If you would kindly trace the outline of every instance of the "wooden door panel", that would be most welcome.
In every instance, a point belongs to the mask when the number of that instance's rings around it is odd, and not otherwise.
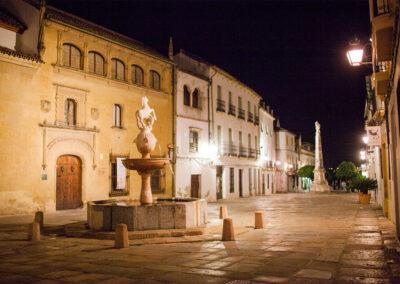
[[[80,207],[82,202],[81,201],[81,162],[79,158],[74,156],[68,155],[58,157],[57,164],[56,201],[56,210],[70,209],[74,209]]]

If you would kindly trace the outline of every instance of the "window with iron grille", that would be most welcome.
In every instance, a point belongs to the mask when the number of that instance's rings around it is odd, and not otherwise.
[[[161,88],[161,78],[158,72],[151,70],[150,73],[150,87],[156,90],[160,90]]]
[[[199,132],[196,130],[191,129],[190,131],[189,144],[189,151],[192,152],[198,152],[198,146]]]
[[[128,184],[129,176],[129,170],[128,172],[122,163],[123,158],[124,159],[128,157],[125,156],[111,156],[110,160],[111,170],[111,185],[110,196],[128,195],[129,193],[129,188]]]
[[[154,170],[153,170],[151,178],[151,185],[152,193],[163,193],[165,192],[166,184],[166,177],[165,170],[163,169],[156,169]]]
[[[65,106],[65,121],[68,126],[74,126],[76,125],[77,109],[77,105],[76,101],[70,98],[69,97],[66,101]]]
[[[104,62],[104,57],[100,54],[96,52],[92,51],[91,50],[88,54],[89,62],[89,72],[95,74],[104,76],[105,74]]]

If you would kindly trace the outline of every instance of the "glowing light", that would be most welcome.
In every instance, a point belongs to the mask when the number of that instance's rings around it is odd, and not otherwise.
[[[281,161],[278,160],[274,163],[278,166],[280,166],[281,165]]]
[[[356,39],[349,43],[350,47],[348,51],[347,52],[347,57],[349,62],[351,66],[360,66],[362,63],[363,55],[364,51],[362,46],[361,46],[359,41],[356,37]]]
[[[362,150],[360,152],[360,158],[361,160],[365,160],[366,158],[366,151]]]
[[[365,143],[363,144],[368,144],[369,140],[369,137],[366,135],[365,134],[362,138],[362,141]]]

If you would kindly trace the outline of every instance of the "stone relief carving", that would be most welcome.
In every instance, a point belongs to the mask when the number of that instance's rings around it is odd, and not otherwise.
[[[41,111],[45,113],[48,113],[51,109],[51,105],[50,101],[46,100],[41,100]]]
[[[91,108],[91,117],[95,122],[99,117],[99,110],[96,108]]]

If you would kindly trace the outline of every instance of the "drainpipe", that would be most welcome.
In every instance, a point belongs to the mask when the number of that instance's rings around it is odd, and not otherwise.
[[[176,181],[175,182],[176,174],[176,144],[177,146],[176,139],[176,123],[177,123],[176,119],[176,115],[177,101],[176,97],[177,87],[177,82],[176,77],[177,67],[175,63],[173,65],[172,80],[172,84],[173,88],[172,92],[173,100],[173,115],[172,119],[173,125],[172,129],[173,135],[173,147],[172,154],[173,152],[171,164],[172,163],[173,176],[172,183],[172,197],[176,197],[176,187],[175,189]]]
[[[210,76],[208,92],[208,117],[209,135],[209,143],[211,139],[212,136],[212,142],[215,143],[214,134],[214,117],[213,96],[212,81],[217,72],[215,69],[213,74]],[[211,119],[210,117],[210,112],[212,117]],[[211,124],[211,129],[210,127]],[[211,130],[212,128],[212,132]]]

